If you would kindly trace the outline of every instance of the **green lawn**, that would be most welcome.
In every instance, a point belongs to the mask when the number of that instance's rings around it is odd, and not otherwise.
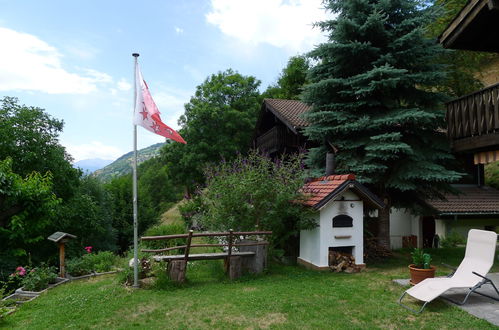
[[[82,329],[99,328],[171,328],[176,329],[195,328],[346,328],[350,329],[365,328],[397,329],[402,328],[479,329],[494,328],[487,322],[473,317],[457,308],[438,301],[432,302],[421,315],[411,314],[397,304],[397,300],[404,288],[391,283],[393,278],[407,278],[408,251],[403,251],[383,263],[373,264],[364,272],[357,274],[340,274],[310,271],[296,266],[271,265],[267,274],[255,277],[247,277],[235,282],[224,280],[221,263],[215,261],[197,262],[192,264],[188,272],[188,283],[180,287],[171,284],[163,277],[148,289],[133,290],[119,285],[116,276],[108,276],[65,284],[20,307],[15,313],[7,317],[2,326],[9,328],[51,329],[74,328]],[[434,258],[437,265],[442,261],[457,264],[463,254],[462,250],[440,251]]]

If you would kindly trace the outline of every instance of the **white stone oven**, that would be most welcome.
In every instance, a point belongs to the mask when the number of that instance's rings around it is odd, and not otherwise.
[[[368,203],[372,207],[381,208],[384,204],[365,187],[356,181],[354,175],[332,175],[316,179],[306,184],[302,189],[307,197],[305,204],[316,210],[316,217],[317,227],[310,230],[301,230],[300,235],[300,247],[298,263],[314,269],[329,269],[329,250],[350,254],[354,256],[356,265],[364,265],[363,231],[364,203]]]

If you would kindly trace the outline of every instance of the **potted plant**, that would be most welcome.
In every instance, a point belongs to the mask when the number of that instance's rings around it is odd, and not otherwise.
[[[409,265],[410,273],[411,277],[410,282],[413,286],[414,285],[422,281],[427,278],[433,278],[435,274],[435,267],[431,265],[431,258],[430,254],[426,253],[421,249],[415,248],[411,255],[413,260],[413,264]]]

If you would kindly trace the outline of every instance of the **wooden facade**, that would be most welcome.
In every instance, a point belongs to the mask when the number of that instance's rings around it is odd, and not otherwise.
[[[452,150],[456,152],[468,152],[491,151],[499,149],[499,83],[473,93],[459,98],[447,103],[447,112],[448,136],[450,140]]]
[[[452,150],[457,153],[470,155],[487,152],[499,151],[499,82],[495,84],[447,103],[447,111],[446,116],[448,128],[447,132]],[[499,0],[470,0],[446,28],[439,38],[440,43],[446,48],[476,51],[483,51],[499,53],[499,39],[496,34],[499,29]]]
[[[271,157],[297,152],[303,149],[307,149],[311,146],[302,132],[303,128],[309,124],[302,118],[303,113],[307,111],[308,107],[300,101],[293,100],[265,99],[263,103],[258,121],[256,127],[253,142],[254,147],[263,152],[268,153]]]

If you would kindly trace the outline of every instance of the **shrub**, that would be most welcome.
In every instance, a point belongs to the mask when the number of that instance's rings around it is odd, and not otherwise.
[[[48,287],[48,283],[54,283],[57,277],[57,275],[55,267],[42,266],[40,267],[34,268],[28,271],[22,282],[23,289],[29,291],[40,291]]]
[[[80,258],[73,258],[66,261],[66,272],[73,276],[80,276],[85,275],[91,273],[92,269],[91,270],[90,266],[83,257],[78,257]]]
[[[424,269],[430,269],[431,258],[430,254],[426,253],[421,249],[417,248],[415,248],[411,254],[413,261],[414,266],[415,268]]]
[[[260,154],[256,151],[252,151],[247,157],[240,156],[232,162],[224,162],[206,170],[207,188],[198,194],[201,201],[194,199],[185,204],[187,209],[189,204],[196,203],[191,209],[199,208],[200,222],[203,227],[209,230],[253,230],[257,227],[262,230],[273,230],[272,238],[274,247],[278,249],[284,249],[292,255],[297,243],[296,239],[301,229],[309,229],[315,227],[316,223],[310,216],[310,211],[297,202],[301,197],[299,190],[304,183],[306,172],[302,163],[303,155],[294,155],[273,160]]]
[[[112,252],[108,251],[103,251],[96,253],[89,253],[79,258],[73,258],[67,261],[66,266],[66,271],[73,276],[80,276],[92,273],[93,271],[98,272],[104,272],[111,271],[117,262],[117,258]]]
[[[186,233],[186,229],[184,225],[175,223],[167,224],[154,226],[148,229],[144,234],[144,236],[160,236],[178,234],[182,234]],[[146,241],[148,240],[141,241],[141,248],[152,249],[158,249],[180,245],[184,245],[186,240],[184,239],[173,239],[169,240],[162,240]]]
[[[462,236],[458,233],[455,231],[451,231],[446,237],[442,239],[440,244],[442,248],[452,248],[456,247],[460,244],[465,244],[466,242],[463,236]]]

